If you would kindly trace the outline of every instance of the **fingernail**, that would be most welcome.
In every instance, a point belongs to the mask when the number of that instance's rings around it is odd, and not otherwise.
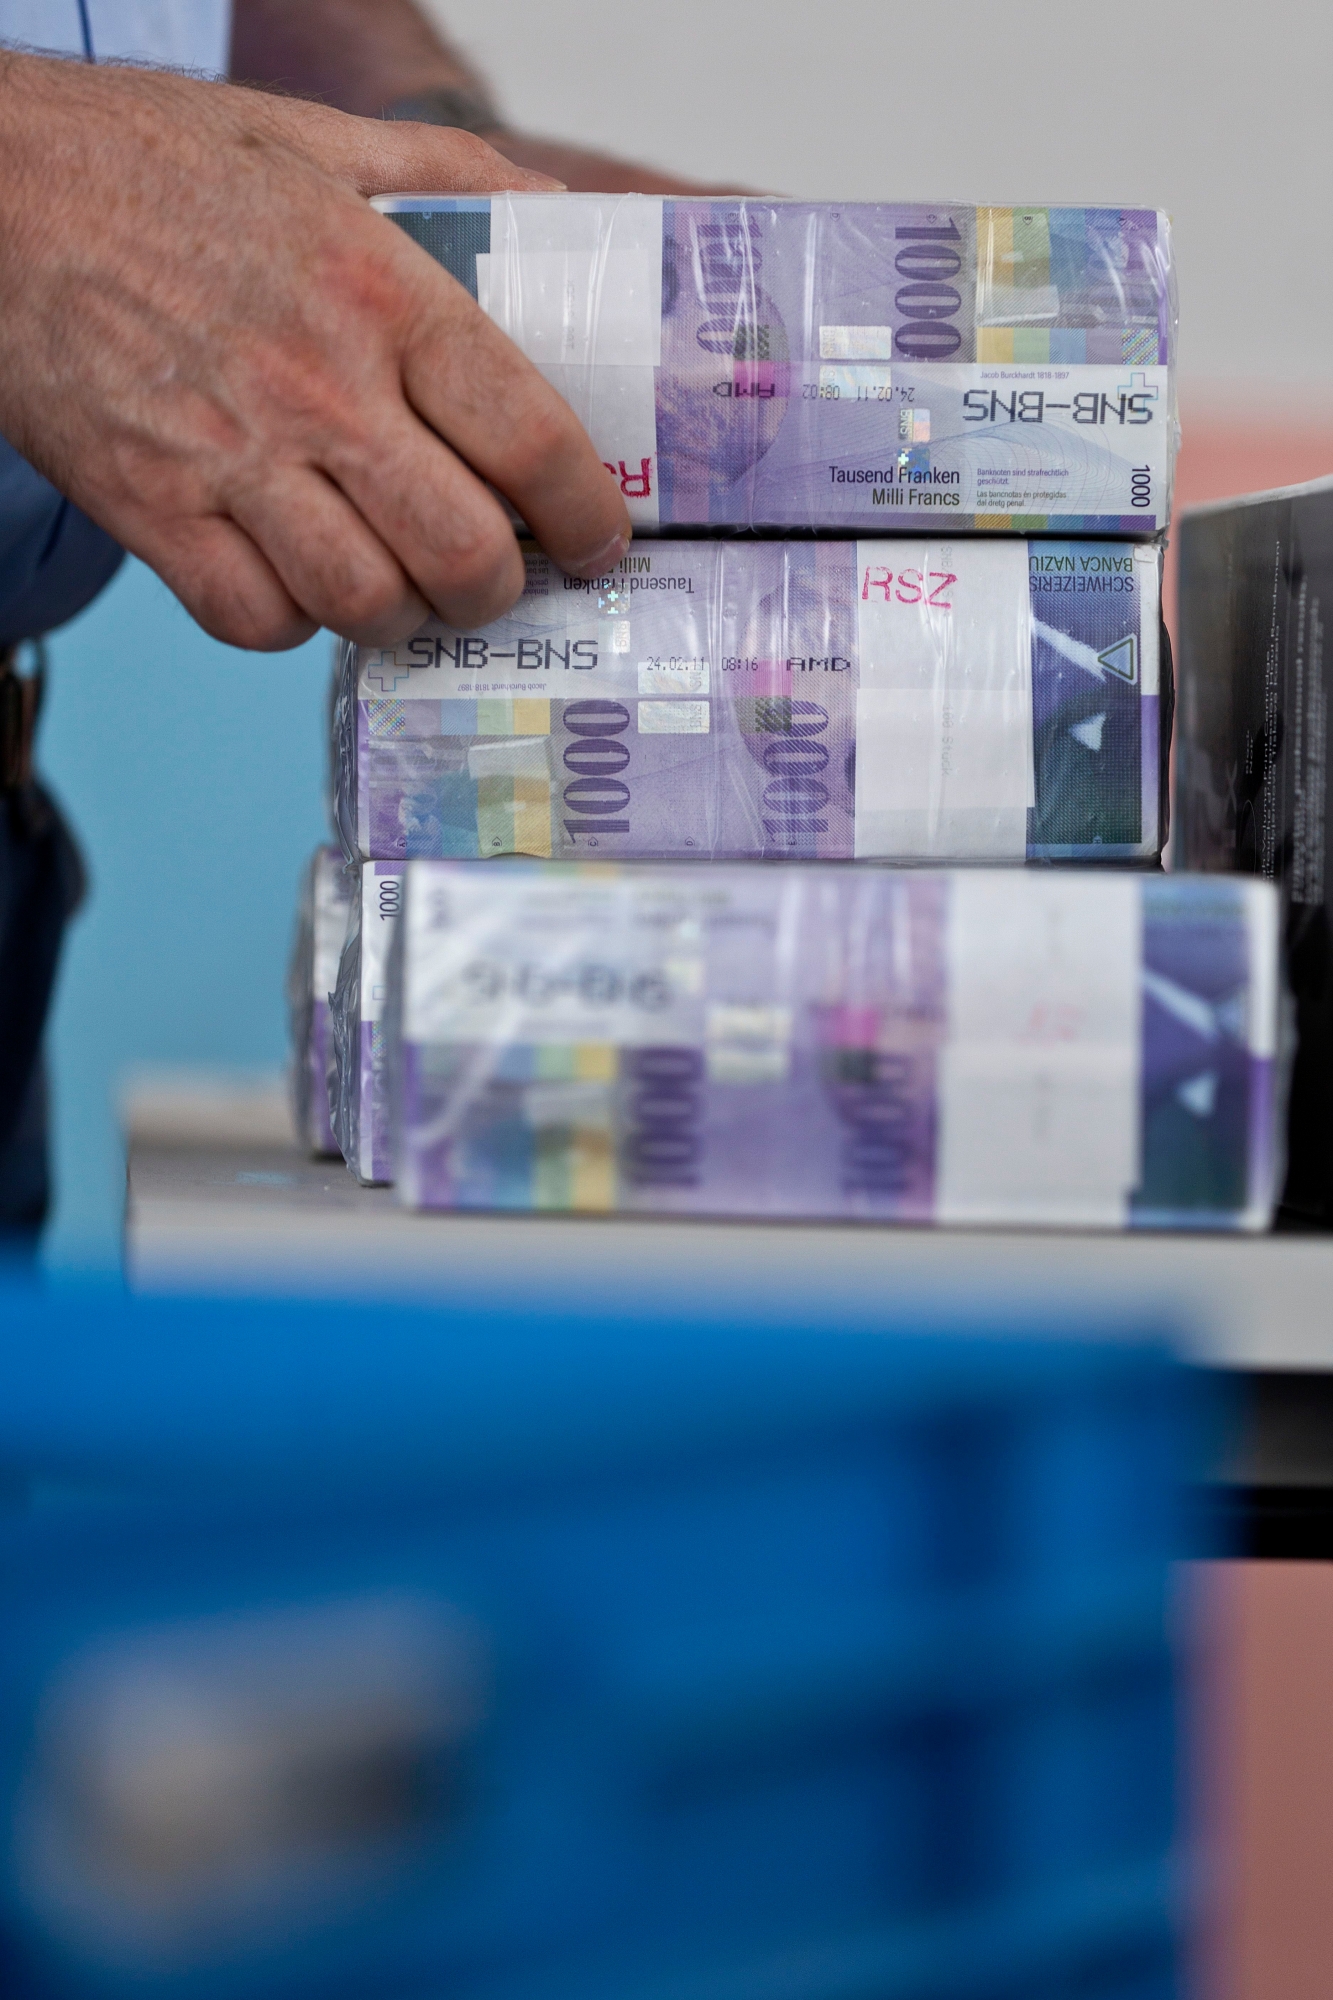
[[[630,535],[622,533],[612,537],[596,555],[569,566],[571,573],[584,577],[595,576],[610,570],[624,557],[630,546],[631,539]]]

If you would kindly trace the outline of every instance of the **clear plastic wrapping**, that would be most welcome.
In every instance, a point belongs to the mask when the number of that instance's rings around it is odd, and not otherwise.
[[[369,863],[352,872],[356,880],[332,1004],[333,1065],[330,1089],[333,1132],[349,1169],[362,1184],[385,1183],[393,1177],[387,1084],[385,1030],[389,951],[401,904],[402,874],[392,863]]]
[[[301,1142],[317,1155],[332,1155],[339,1151],[330,1116],[330,1086],[332,1063],[331,996],[336,982],[356,872],[337,849],[325,846],[317,850],[303,874],[287,986],[292,1057],[290,1074],[295,1125]]]
[[[390,1026],[398,1189],[408,1206],[844,1218],[892,1222],[1252,1229],[1268,1224],[1275,1192],[1279,1098],[1276,896],[1265,884],[1107,872],[631,868],[409,863],[391,981]]]
[[[1333,760],[1329,668],[1325,636],[1333,603],[1333,478],[1187,512],[1180,523],[1181,730],[1177,776],[1177,858],[1187,867],[1254,875],[1276,882],[1282,897],[1285,966],[1295,1010],[1296,1041],[1289,1108],[1283,1212],[1302,1224],[1333,1225],[1333,821],[1329,808],[1329,773]]]
[[[388,196],[375,203],[453,274],[566,398],[588,430],[639,528],[743,527],[1151,536],[1167,527],[1176,436],[1174,276],[1168,218],[1153,209],[983,206],[504,194],[484,197]]]
[[[528,856],[651,859],[841,859],[1154,862],[1165,839],[1172,680],[1160,609],[1161,548],[1158,543],[989,540],[763,541],[637,541],[612,573],[589,583],[566,576],[528,543],[526,590],[510,614],[478,633],[460,634],[433,622],[396,648],[345,648],[334,710],[338,829],[350,855],[380,859]]]

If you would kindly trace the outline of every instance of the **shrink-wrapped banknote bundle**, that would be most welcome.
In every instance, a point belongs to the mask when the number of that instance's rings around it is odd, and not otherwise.
[[[295,1123],[300,1140],[315,1154],[337,1154],[339,1147],[330,1122],[329,1082],[332,1060],[330,997],[334,988],[347,927],[354,872],[337,849],[325,846],[317,850],[303,874],[287,988],[292,1054],[291,1077]]]
[[[365,1185],[392,1180],[392,1147],[386,1064],[385,1022],[389,953],[401,903],[402,875],[395,863],[374,863],[350,870],[353,882],[349,919],[331,1001],[333,1054],[330,1092],[332,1125],[338,1147],[352,1173]]]
[[[835,870],[749,866],[631,868],[418,862],[408,865],[391,975],[390,1052],[399,1192],[410,1206],[862,1219],[889,1222],[1246,1229],[1267,1223],[1278,1167],[1277,899],[1266,884],[1107,872]]]
[[[482,197],[386,196],[376,204],[466,287],[572,405],[624,495],[637,528],[757,527],[948,533],[973,530],[1147,537],[1167,526],[1174,451],[1174,283],[1168,219],[1155,210],[503,194]]]
[[[1172,681],[1160,610],[1160,549],[1154,544],[994,539],[860,541],[637,541],[612,573],[589,582],[567,576],[526,544],[526,590],[509,615],[477,634],[432,625],[394,648],[345,648],[335,711],[337,811],[346,851],[369,859],[529,857],[1152,862],[1164,842]]]

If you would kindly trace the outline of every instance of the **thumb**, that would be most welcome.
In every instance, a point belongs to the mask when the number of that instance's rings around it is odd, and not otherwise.
[[[503,191],[560,192],[566,184],[548,175],[515,165],[476,134],[460,129],[402,121],[354,120],[369,129],[355,169],[355,184],[365,197],[398,192],[446,192],[478,194]]]
[[[545,174],[515,165],[478,136],[464,130],[421,123],[356,117],[300,100],[264,98],[264,114],[273,132],[324,171],[354,187],[364,197],[407,192],[478,194],[505,191],[539,192],[562,191],[565,183]]]

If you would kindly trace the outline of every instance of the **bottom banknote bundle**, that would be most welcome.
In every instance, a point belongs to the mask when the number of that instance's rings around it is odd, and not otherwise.
[[[390,967],[385,1047],[399,1194],[412,1207],[863,1219],[923,1223],[1255,1229],[1269,1222],[1279,1170],[1280,1024],[1276,896],[1266,884],[1203,878],[989,870],[943,873],[772,867],[547,867],[418,861],[408,865]]]

